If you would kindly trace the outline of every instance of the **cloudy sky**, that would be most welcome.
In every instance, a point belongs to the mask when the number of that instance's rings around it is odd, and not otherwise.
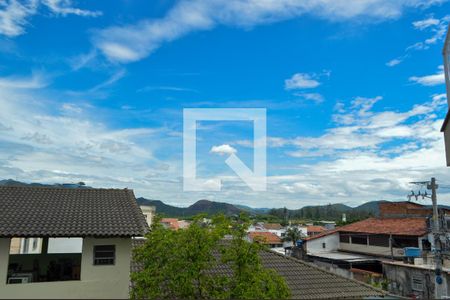
[[[353,206],[372,199],[403,200],[412,187],[407,182],[428,179],[434,175],[442,185],[450,185],[450,170],[445,167],[443,140],[439,130],[447,109],[441,51],[450,15],[450,4],[445,1],[405,0],[240,0],[142,1],[0,0],[0,177],[30,182],[58,183],[83,181],[94,187],[133,188],[137,195],[184,207],[202,198],[258,207],[283,207],[296,208],[312,204],[345,203]],[[251,121],[206,121],[198,123],[197,170],[199,178],[224,178],[221,192],[184,192],[182,182],[183,108],[267,108],[267,159],[268,191],[256,193],[246,186],[224,162],[230,155],[235,154],[252,169],[253,133]],[[450,189],[439,189],[440,203],[450,204]]]

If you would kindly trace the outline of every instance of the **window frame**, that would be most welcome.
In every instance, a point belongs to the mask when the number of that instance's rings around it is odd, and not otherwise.
[[[93,248],[93,265],[96,266],[112,266],[116,264],[116,245],[112,245],[108,244],[109,245],[94,245]],[[102,251],[97,249],[103,247],[112,247],[112,255],[113,253],[112,257],[96,257],[96,254],[99,252],[110,252],[111,250],[104,250]],[[101,260],[104,260],[107,259],[112,259],[112,263],[100,263],[97,261]]]
[[[424,290],[424,276],[421,274],[413,274],[411,277],[411,286],[412,290],[420,292],[423,292]],[[417,281],[420,281],[420,283],[417,283]]]

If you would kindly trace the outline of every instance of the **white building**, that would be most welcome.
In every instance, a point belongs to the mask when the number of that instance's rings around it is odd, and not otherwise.
[[[0,299],[14,299],[39,298],[43,299],[128,298],[129,294],[132,237],[144,236],[148,226],[131,190],[97,189],[74,189],[31,187],[0,187],[0,252]],[[17,248],[17,243],[11,243],[19,238],[30,241],[41,240],[41,245],[32,252],[15,254],[9,250]],[[73,249],[58,248],[57,243],[51,246],[52,241],[63,241],[66,246],[73,242]],[[78,246],[80,240],[82,245]]]

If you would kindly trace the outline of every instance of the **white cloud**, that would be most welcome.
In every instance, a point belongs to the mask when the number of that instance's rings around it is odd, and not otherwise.
[[[324,98],[321,94],[317,93],[297,93],[294,95],[301,97],[305,99],[313,102],[317,104],[324,102]]]
[[[7,89],[35,89],[42,88],[48,85],[48,78],[42,73],[37,72],[33,72],[31,76],[27,77],[12,76],[6,77],[0,77],[0,87]]]
[[[428,18],[423,20],[416,21],[412,23],[414,27],[420,30],[423,30],[431,26],[435,26],[439,24],[440,24],[440,20],[433,17]]]
[[[423,76],[413,76],[409,78],[410,81],[426,86],[433,86],[446,83],[445,82],[445,76],[443,68],[443,66],[440,66],[438,72],[435,74]]]
[[[36,13],[37,5],[37,1],[30,1],[22,3],[13,0],[8,2],[4,1],[0,2],[0,34],[6,35],[11,37],[23,34],[25,31],[24,27],[27,23],[27,18],[32,14]]]
[[[420,41],[406,47],[404,54],[387,62],[386,65],[390,67],[393,67],[401,63],[410,56],[413,51],[426,50],[430,48],[430,45],[436,44],[444,39],[450,18],[450,15],[446,15],[440,19],[437,19],[431,16],[425,19],[416,21],[412,23],[414,29],[427,32],[431,34],[430,37],[422,41]]]
[[[47,6],[52,12],[58,15],[63,15],[63,16],[72,14],[74,15],[86,17],[97,17],[102,15],[102,12],[98,11],[92,11],[71,7],[72,3],[71,2],[73,1],[69,0],[43,0],[43,4]]]
[[[94,45],[110,60],[125,63],[142,59],[149,55],[163,44],[175,40],[195,31],[209,30],[219,25],[233,26],[249,28],[262,24],[271,23],[294,18],[307,14],[330,21],[347,21],[355,19],[367,21],[374,20],[382,20],[398,18],[406,8],[423,8],[442,1],[408,0],[400,0],[396,1],[384,0],[360,1],[335,0],[331,1],[327,0],[318,1],[314,0],[297,1],[287,0],[213,0],[209,1],[193,0],[191,1],[180,1],[163,17],[159,19],[151,19],[143,20],[135,24],[119,27],[111,27],[97,32],[94,38]]]
[[[295,73],[290,79],[286,79],[285,82],[285,89],[289,90],[296,89],[301,89],[314,88],[320,85],[320,82],[313,78],[313,76],[309,74],[303,73]]]
[[[210,151],[210,153],[213,153],[221,155],[231,155],[237,153],[237,150],[231,146],[227,144],[222,144],[224,145],[214,146],[212,147]]]
[[[39,7],[46,7],[52,14],[64,16],[71,14],[87,17],[95,17],[101,15],[101,12],[95,12],[72,7],[72,0],[26,0],[22,1],[14,0],[2,0],[0,3],[0,34],[10,37],[14,37],[25,33],[25,28],[29,23],[29,19],[34,15],[39,14]]]
[[[393,59],[386,63],[387,66],[391,67],[395,66],[399,64],[403,61],[403,57],[401,57]]]

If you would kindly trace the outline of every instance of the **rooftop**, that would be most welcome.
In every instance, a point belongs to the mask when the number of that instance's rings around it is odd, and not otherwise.
[[[325,227],[316,225],[309,225],[311,226],[307,226],[307,231],[310,232],[322,232],[328,230]]]
[[[383,234],[403,235],[416,236],[421,236],[427,233],[427,227],[426,218],[393,218],[383,219],[369,218],[364,220],[347,225],[344,226],[337,229],[340,232],[356,232],[360,233]]]
[[[179,222],[177,218],[162,218],[160,221],[160,223],[167,224],[170,228],[175,230],[179,229]]]
[[[357,299],[375,297],[382,297],[387,295],[387,293],[366,284],[350,279],[345,278],[330,272],[324,270],[312,264],[290,257],[267,250],[260,252],[260,257],[264,267],[272,269],[285,278],[287,284],[291,292],[292,299],[338,299],[349,298]],[[228,276],[232,275],[232,270],[229,266],[219,263],[211,269],[211,274],[216,274]],[[132,272],[139,272],[143,266],[133,261],[132,266]],[[146,241],[142,239],[140,240],[135,240],[135,247]]]
[[[265,244],[278,244],[282,243],[282,240],[275,234],[270,232],[266,232],[254,231],[253,232],[249,232],[248,235],[251,240],[254,240],[259,241]]]
[[[137,204],[132,190],[124,189],[91,189],[40,187],[21,187],[1,186],[0,191],[0,237],[111,237],[140,236],[144,235],[148,228],[145,218]]]
[[[270,230],[279,230],[284,228],[281,224],[277,223],[266,223],[263,225],[265,229]]]
[[[308,256],[309,255],[322,258],[334,260],[340,260],[348,262],[358,262],[371,261],[375,260],[379,261],[381,259],[365,255],[362,255],[351,253],[335,251],[330,251],[332,252],[308,252]]]

